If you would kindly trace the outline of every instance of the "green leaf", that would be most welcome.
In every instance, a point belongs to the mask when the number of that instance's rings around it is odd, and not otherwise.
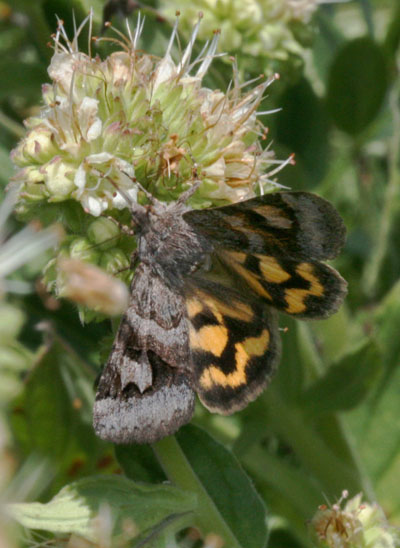
[[[375,313],[376,333],[377,339],[383,352],[384,361],[387,371],[384,380],[388,380],[392,371],[400,364],[400,339],[398,336],[398,327],[400,324],[400,282],[399,280],[381,302]]]
[[[100,536],[108,533],[113,536],[122,535],[133,538],[160,525],[166,520],[171,520],[196,509],[196,495],[172,486],[164,485],[154,486],[138,484],[124,477],[113,475],[107,476],[93,476],[77,481],[65,487],[47,504],[35,503],[18,503],[8,505],[8,510],[13,518],[26,528],[44,530],[55,533],[74,533],[92,541],[100,540]],[[106,531],[108,518],[110,531]]]
[[[364,399],[376,380],[381,371],[381,357],[374,342],[366,342],[356,350],[347,354],[338,362],[329,367],[325,375],[313,383],[303,394],[303,410],[310,415],[318,416],[322,413],[327,413],[351,409],[356,406]]]
[[[350,425],[353,438],[356,440],[358,450],[364,466],[374,483],[378,499],[389,515],[399,524],[400,516],[399,480],[400,466],[400,432],[399,427],[400,405],[400,381],[398,329],[400,314],[400,305],[399,296],[400,284],[396,284],[379,308],[376,314],[376,324],[375,329],[376,337],[382,348],[385,371],[381,381],[363,404],[346,415],[346,420]]]
[[[15,63],[15,61],[4,59],[0,61],[0,72],[2,75],[2,85],[0,88],[0,100],[8,99],[11,96],[22,96],[26,99],[38,101],[40,96],[41,85],[50,79],[44,67],[38,63],[25,63],[21,62]]]
[[[156,483],[160,483],[166,480],[166,477],[155,456],[154,453],[149,445],[115,445],[114,449],[117,460],[127,477],[133,480]]]
[[[198,506],[195,516],[195,524],[204,534],[213,533],[221,537],[229,548],[263,548],[267,542],[266,513],[265,506],[248,477],[233,454],[202,430],[192,425],[187,425],[178,432],[175,439],[171,437],[160,441],[154,447],[157,455],[168,477],[180,487],[194,491],[198,494]]]
[[[371,38],[363,37],[348,42],[338,53],[332,64],[329,77],[327,96],[327,102],[328,108],[337,126],[344,131],[352,135],[360,133],[375,117],[383,102],[387,87],[388,78],[385,58],[379,46]]]
[[[307,180],[307,188],[321,180],[327,168],[328,152],[328,117],[323,104],[316,94],[308,81],[303,78],[296,85],[289,88],[283,93],[278,102],[282,110],[277,120],[277,134],[279,142],[285,145],[292,152],[296,153],[296,164],[300,163],[304,169],[306,177],[295,182],[297,189],[301,189]],[[286,176],[290,176],[290,173],[283,173],[279,183],[287,184]]]
[[[12,418],[13,431],[22,455],[26,456],[32,453],[40,454],[59,470],[52,487],[51,496],[68,482],[85,474],[94,473],[101,469],[115,469],[116,465],[110,447],[95,436],[92,425],[92,408],[94,395],[92,378],[86,370],[87,364],[60,339],[55,336],[53,340],[40,352],[36,363],[26,380],[24,390],[14,403],[14,412]]]
[[[85,436],[91,433],[85,427],[85,417],[88,423],[90,405],[87,399],[90,395],[86,387],[82,383],[83,379],[76,374],[71,376],[69,360],[73,357],[67,354],[60,344],[54,343],[49,349],[43,352],[30,377],[24,397],[25,416],[27,423],[28,446],[30,450],[35,449],[58,460],[63,461],[69,445],[73,440],[70,434],[82,435],[85,430]],[[74,400],[79,400],[79,403],[74,404]]]
[[[197,476],[241,545],[247,548],[260,548],[266,544],[267,533],[265,522],[266,509],[263,503],[250,480],[241,467],[239,463],[232,453],[212,438],[204,431],[192,425],[188,425],[180,430],[177,435],[177,439],[180,445]]]
[[[14,169],[10,157],[9,152],[4,147],[0,146],[0,167],[1,165],[0,174],[0,187],[5,187],[8,183],[10,178],[14,171]]]

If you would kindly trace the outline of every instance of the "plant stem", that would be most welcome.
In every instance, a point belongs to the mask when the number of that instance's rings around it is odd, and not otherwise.
[[[373,252],[365,270],[364,279],[364,285],[366,292],[371,295],[374,291],[387,250],[393,218],[399,207],[399,199],[400,175],[399,171],[400,149],[400,111],[398,100],[400,81],[397,81],[390,94],[389,99],[393,121],[393,135],[389,145],[388,157],[389,169],[389,178],[385,193],[383,209],[380,216],[379,229]]]
[[[282,399],[277,390],[271,387],[268,394],[268,414],[272,427],[292,448],[304,466],[316,477],[323,487],[325,495],[329,496],[338,497],[345,488],[354,494],[363,491],[368,498],[373,498],[372,489],[367,479],[362,473],[354,459],[351,466],[338,457],[312,426],[307,424],[300,408],[296,407],[289,407]]]
[[[16,122],[4,113],[5,112],[0,111],[0,126],[4,127],[7,130],[13,135],[19,139],[23,137],[25,134],[25,130],[23,126],[17,122]]]
[[[205,533],[211,532],[221,537],[230,548],[240,548],[239,544],[222,516],[200,481],[187,459],[176,439],[173,435],[159,441],[152,446],[156,456],[170,481],[179,487],[186,490],[196,493],[198,500],[198,508],[196,513],[197,523],[198,527]]]
[[[303,471],[292,466],[276,456],[259,446],[253,446],[240,460],[250,472],[253,477],[272,487],[279,493],[295,508],[298,513],[301,520],[304,521],[311,517],[322,500],[322,486],[312,479],[305,475]]]

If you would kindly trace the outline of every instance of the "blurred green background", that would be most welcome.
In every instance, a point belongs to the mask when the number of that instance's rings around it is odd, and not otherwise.
[[[114,448],[95,437],[90,423],[95,379],[112,342],[111,321],[81,325],[74,305],[49,296],[38,280],[50,252],[17,270],[8,278],[29,283],[23,294],[4,291],[0,305],[0,483],[3,504],[0,514],[0,546],[54,546],[261,547],[267,543],[270,548],[304,548],[316,545],[307,526],[320,504],[334,504],[346,489],[350,498],[362,491],[365,501],[378,501],[392,527],[400,527],[400,124],[400,3],[396,0],[363,0],[317,6],[309,1],[310,15],[302,20],[277,14],[284,3],[270,1],[253,3],[266,17],[252,27],[251,2],[244,2],[248,11],[234,3],[191,2],[190,9],[203,10],[207,33],[220,26],[227,37],[222,45],[236,56],[243,81],[279,70],[282,78],[270,87],[262,108],[282,111],[262,117],[278,159],[294,151],[297,165],[284,168],[277,181],[295,190],[308,189],[332,201],[343,217],[348,230],[347,244],[334,265],[349,282],[349,294],[342,309],[327,321],[302,323],[281,317],[283,352],[279,373],[268,390],[245,410],[229,418],[212,415],[199,405],[191,425],[157,447]],[[79,23],[93,6],[95,35],[101,32],[104,4],[99,0],[51,0],[35,1],[0,2],[0,181],[3,191],[14,170],[8,154],[24,134],[23,120],[37,112],[52,50],[47,45],[56,27],[56,14],[64,20],[67,30],[73,31],[72,11]],[[182,12],[181,37],[183,44],[190,34],[189,4],[158,3],[140,6],[147,18],[139,47],[162,56],[174,21],[169,15],[179,8]],[[124,12],[134,26],[137,15],[134,2],[108,2],[106,16],[122,29]],[[230,65],[218,59],[205,80],[208,87],[226,89],[231,77]],[[11,216],[2,235],[1,246],[24,226]],[[261,33],[268,23],[275,37],[270,50],[259,46]],[[100,510],[100,542],[88,533],[90,521]],[[30,502],[48,503],[63,487],[73,485],[62,493],[60,506],[34,506]],[[23,528],[10,519],[9,503],[22,503],[12,511]]]

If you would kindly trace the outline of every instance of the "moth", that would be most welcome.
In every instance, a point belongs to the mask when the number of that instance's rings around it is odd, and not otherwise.
[[[341,217],[329,202],[311,193],[285,191],[268,194],[231,205],[211,209],[193,210],[186,203],[194,188],[181,195],[178,201],[167,204],[153,198],[148,205],[130,204],[138,246],[133,262],[136,266],[128,309],[122,319],[107,363],[100,377],[94,407],[94,427],[98,436],[115,443],[151,443],[173,433],[192,418],[196,394],[210,411],[228,415],[243,408],[264,390],[276,369],[281,354],[276,311],[305,319],[326,318],[336,311],[344,299],[347,284],[337,271],[323,262],[337,256],[345,241],[345,228]]]

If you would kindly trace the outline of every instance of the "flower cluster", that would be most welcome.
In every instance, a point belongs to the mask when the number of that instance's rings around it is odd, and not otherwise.
[[[330,507],[322,505],[310,523],[317,540],[317,546],[328,548],[396,548],[398,540],[391,529],[381,508],[376,504],[362,503],[362,495],[359,494],[348,500],[342,508],[342,502],[348,498],[348,492],[344,491],[340,500]]]
[[[181,24],[183,32],[188,32],[196,19],[200,6],[204,15],[204,23],[200,32],[200,39],[206,39],[207,29],[221,29],[221,41],[220,45],[223,50],[249,57],[249,62],[253,58],[264,58],[264,70],[274,71],[278,67],[281,71],[283,67],[282,62],[298,61],[305,45],[309,44],[312,32],[309,26],[311,17],[318,5],[319,0],[224,0],[216,2],[212,0],[203,0],[200,5],[188,0],[181,0],[179,7],[181,11]],[[174,8],[168,0],[160,0],[159,7],[161,13],[168,17],[174,17]]]
[[[52,83],[43,86],[43,107],[39,115],[26,121],[28,131],[12,154],[13,163],[20,168],[14,179],[21,185],[18,207],[19,213],[42,218],[51,203],[57,218],[63,220],[68,235],[62,247],[62,256],[91,262],[114,274],[128,268],[133,244],[126,241],[118,225],[129,223],[128,202],[144,199],[141,186],[161,200],[172,201],[197,180],[202,182],[190,202],[193,207],[205,207],[242,200],[269,189],[275,184],[271,177],[287,162],[277,162],[272,151],[261,147],[260,138],[265,138],[265,129],[256,116],[266,88],[276,76],[262,82],[252,88],[239,84],[235,65],[232,85],[227,93],[203,87],[202,80],[216,54],[218,33],[196,60],[192,61],[192,51],[200,26],[200,20],[195,26],[186,49],[177,63],[173,61],[171,53],[177,32],[178,20],[175,25],[164,57],[158,58],[140,51],[137,46],[142,30],[140,17],[134,34],[128,29],[128,37],[120,34],[114,42],[119,48],[102,61],[98,55],[82,53],[78,47],[78,38],[84,26],[93,24],[90,15],[81,25],[72,40],[68,38],[61,20],[54,38],[54,53],[48,71]],[[60,294],[62,290],[57,264],[54,260],[47,269],[47,282]],[[76,211],[77,202],[84,216]],[[113,242],[111,246],[105,245],[108,239]]]

